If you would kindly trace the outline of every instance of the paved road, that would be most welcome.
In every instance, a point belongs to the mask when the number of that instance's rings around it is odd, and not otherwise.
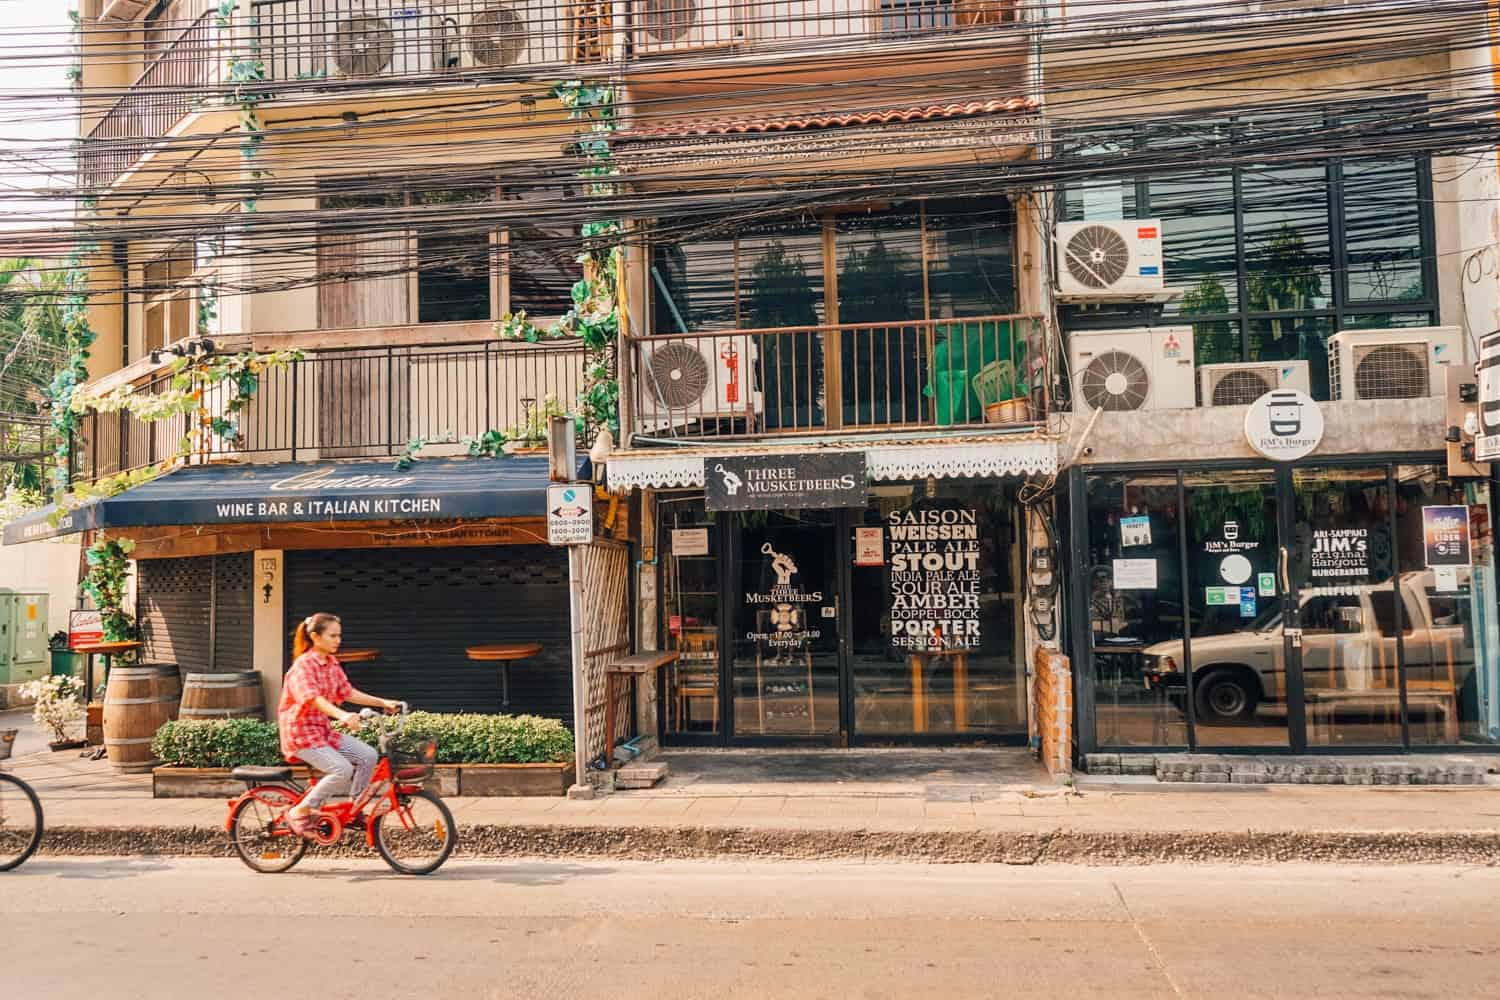
[[[0,997],[39,998],[274,996],[277,985],[295,995],[325,997],[649,997],[658,1000],[705,997],[1203,997],[1453,997],[1500,996],[1500,871],[1491,868],[1191,867],[1106,868],[812,864],[455,862],[433,879],[400,878],[373,863],[308,861],[288,876],[256,876],[232,861],[41,858],[0,879]]]

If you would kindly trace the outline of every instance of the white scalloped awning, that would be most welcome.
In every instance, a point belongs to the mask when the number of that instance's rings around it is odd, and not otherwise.
[[[926,478],[992,478],[1033,474],[1054,474],[1059,470],[1056,443],[1035,437],[1018,440],[1000,441],[874,445],[864,448],[869,476],[874,481],[904,480]],[[691,488],[704,486],[705,481],[704,464],[706,453],[646,450],[611,454],[605,469],[610,490]],[[780,454],[786,449],[773,449]]]

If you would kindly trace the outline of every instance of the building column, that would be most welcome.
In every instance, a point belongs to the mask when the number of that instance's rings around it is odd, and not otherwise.
[[[284,634],[284,597],[285,563],[283,550],[256,550],[253,554],[253,661],[256,672],[260,674],[267,719],[274,719],[281,692],[282,678],[286,668],[289,641]]]

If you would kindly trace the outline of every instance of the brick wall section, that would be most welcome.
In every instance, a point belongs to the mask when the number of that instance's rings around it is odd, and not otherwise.
[[[1055,651],[1038,647],[1035,658],[1034,685],[1034,716],[1037,721],[1041,759],[1051,775],[1055,777],[1071,774],[1072,748],[1073,699],[1070,664],[1067,657]]]

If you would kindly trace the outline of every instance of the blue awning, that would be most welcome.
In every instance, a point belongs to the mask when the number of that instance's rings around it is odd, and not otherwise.
[[[327,524],[392,520],[438,520],[544,516],[548,473],[547,457],[421,459],[405,471],[395,471],[392,460],[183,467],[115,496],[87,502],[58,517],[55,504],[5,524],[3,542],[7,545],[100,528],[304,522]],[[579,458],[579,479],[588,479],[588,459]]]

